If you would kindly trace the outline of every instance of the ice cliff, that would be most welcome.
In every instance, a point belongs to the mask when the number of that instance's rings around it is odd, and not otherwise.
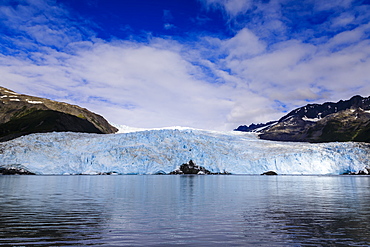
[[[163,129],[161,130],[141,131],[129,133],[104,135],[75,133],[56,133],[34,134],[25,136],[0,144],[0,166],[6,166],[19,165],[36,174],[94,174],[106,172],[115,172],[121,174],[154,174],[160,172],[168,173],[190,160],[212,172],[222,172],[226,171],[233,174],[259,174],[271,170],[275,171],[279,174],[339,174],[350,171],[359,171],[369,164],[370,156],[370,149],[368,144],[347,142],[343,143],[323,143],[319,144],[279,142],[260,140],[252,133],[226,132],[216,132],[186,129]]]

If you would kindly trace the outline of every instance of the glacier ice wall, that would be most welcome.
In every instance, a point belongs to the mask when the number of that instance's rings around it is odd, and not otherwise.
[[[18,164],[37,174],[93,174],[107,172],[116,172],[122,174],[154,174],[160,172],[168,173],[192,159],[196,164],[200,165],[213,172],[221,172],[225,171],[235,174],[260,174],[271,169],[280,174],[340,174],[347,171],[357,171],[363,169],[369,162],[370,150],[368,145],[359,143],[328,143],[318,144],[277,142],[261,140],[251,133],[230,132],[226,133],[196,130],[182,130],[164,129],[120,134],[105,135],[74,133],[56,133],[34,134],[25,136],[0,144],[0,166],[5,166]]]

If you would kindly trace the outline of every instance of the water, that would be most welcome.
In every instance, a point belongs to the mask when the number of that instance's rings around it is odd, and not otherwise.
[[[129,246],[370,246],[370,177],[366,176],[182,176],[134,176],[0,176],[0,245],[13,246],[69,246],[84,245]]]

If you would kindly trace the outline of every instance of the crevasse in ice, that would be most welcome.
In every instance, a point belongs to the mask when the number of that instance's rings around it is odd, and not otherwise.
[[[56,133],[34,134],[25,136],[0,144],[0,166],[21,165],[30,171],[39,174],[94,174],[108,172],[116,172],[122,174],[154,174],[160,172],[168,173],[174,170],[182,164],[192,160],[197,164],[204,167],[212,172],[222,172],[226,171],[233,174],[260,174],[271,169],[279,174],[339,174],[349,171],[359,171],[369,164],[370,156],[370,150],[366,144],[356,143],[326,143],[320,144],[277,142],[261,140],[252,133],[228,132],[217,132],[187,129],[163,129],[119,134],[104,135],[75,133]]]

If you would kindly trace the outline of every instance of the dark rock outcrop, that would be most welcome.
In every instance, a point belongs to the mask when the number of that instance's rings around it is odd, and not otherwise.
[[[201,166],[196,165],[191,159],[189,162],[189,163],[182,164],[179,168],[169,173],[171,175],[193,174],[202,175],[212,175],[225,174],[229,174],[229,173],[225,171],[222,173],[213,173]]]
[[[163,171],[161,170],[159,171],[153,174],[156,175],[165,175],[167,174]]]
[[[274,171],[268,171],[261,174],[262,175],[279,175]]]
[[[78,106],[42,98],[19,94],[6,88],[0,87],[0,141],[4,141],[16,138],[20,136],[32,133],[39,133],[57,131],[66,131],[92,133],[114,133],[118,130],[109,124],[103,117]]]
[[[369,166],[365,166],[367,167],[363,167],[365,168],[356,172],[346,172],[341,175],[370,175],[370,168]]]
[[[174,171],[170,173],[171,175],[188,174],[211,174],[211,172],[203,167],[201,166],[196,165],[191,159],[189,162],[189,163],[182,164],[179,168]]]
[[[18,166],[10,166],[6,167],[0,167],[0,175],[35,175],[35,173],[33,173],[22,167]]]

